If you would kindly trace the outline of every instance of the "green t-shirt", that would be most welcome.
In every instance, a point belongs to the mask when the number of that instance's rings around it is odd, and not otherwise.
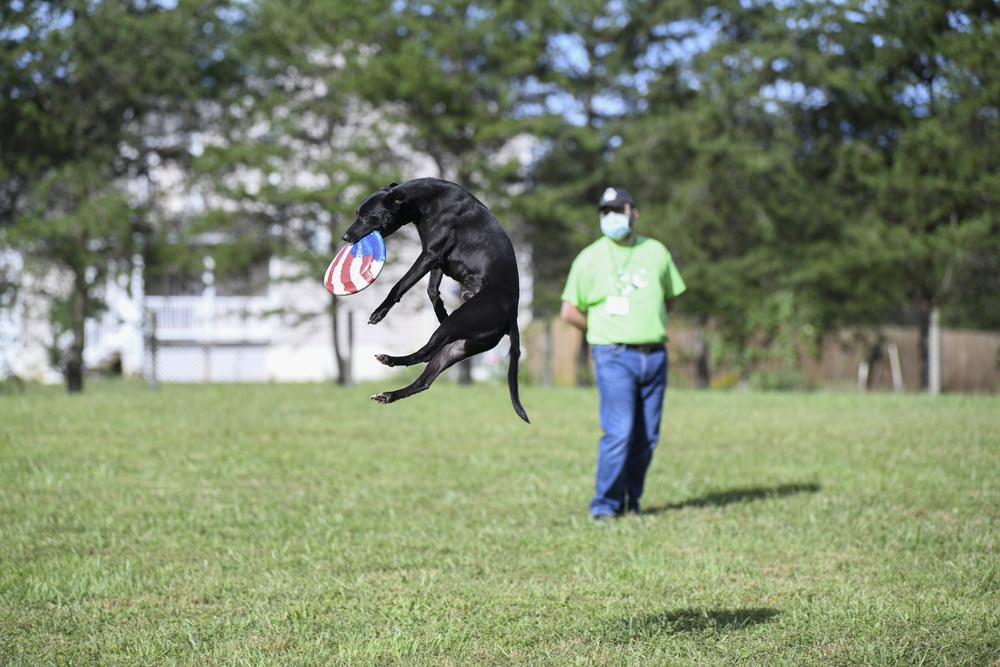
[[[667,318],[666,301],[681,294],[687,288],[667,248],[657,240],[638,236],[633,246],[621,246],[604,237],[584,248],[572,264],[561,299],[574,305],[587,316],[587,343],[594,344],[626,343],[637,344],[665,342],[667,338]]]

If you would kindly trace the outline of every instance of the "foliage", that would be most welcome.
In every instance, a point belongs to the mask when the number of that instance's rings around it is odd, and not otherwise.
[[[643,516],[597,526],[587,518],[598,414],[594,390],[524,388],[523,398],[537,419],[527,427],[511,415],[501,387],[437,383],[429,393],[386,407],[368,401],[373,386],[344,389],[322,385],[165,386],[155,393],[136,385],[94,382],[86,395],[71,398],[37,386],[1,398],[5,420],[0,449],[0,664],[58,664],[591,665],[988,665],[999,659],[997,484],[996,397],[668,391],[663,438],[649,474]]]
[[[971,279],[971,267],[987,265],[1000,249],[1000,229],[993,205],[1000,154],[984,132],[996,132],[1000,95],[989,69],[996,64],[996,3],[824,3],[734,3],[709,10],[699,18],[715,39],[677,74],[663,67],[663,81],[647,98],[657,101],[657,88],[672,95],[657,113],[623,114],[623,120],[636,126],[616,155],[637,166],[635,180],[667,181],[669,188],[649,188],[650,205],[665,202],[658,219],[670,221],[661,233],[673,246],[692,288],[680,307],[699,321],[713,321],[730,345],[742,350],[783,321],[760,322],[755,313],[778,293],[794,292],[810,327],[820,333],[844,325],[910,319],[927,328],[932,309],[963,302],[967,293],[982,295],[982,277]]]
[[[113,271],[128,264],[138,245],[152,261],[169,257],[154,246],[214,237],[242,244],[231,256],[234,265],[268,252],[294,257],[311,276],[329,259],[361,196],[389,181],[430,174],[458,181],[483,199],[531,254],[535,315],[554,316],[570,260],[597,235],[595,200],[613,183],[631,189],[641,209],[639,232],[665,241],[690,285],[678,309],[750,361],[756,344],[784,346],[782,329],[821,334],[845,325],[914,322],[926,329],[935,310],[950,324],[987,328],[1000,326],[1000,223],[995,200],[1000,189],[1000,85],[997,80],[1000,6],[988,0],[885,2],[678,2],[567,0],[556,9],[542,4],[445,0],[350,3],[212,0],[171,3],[25,0],[0,8],[0,39],[7,66],[0,71],[0,207],[0,243],[67,271],[79,266],[72,327],[99,305],[97,253]],[[155,189],[128,190],[167,169],[180,171],[193,204],[162,220]],[[66,234],[68,221],[108,206],[117,198],[115,218],[91,214],[85,240]],[[764,361],[794,367],[793,357],[772,348]],[[793,294],[795,323],[773,304]],[[36,225],[52,226],[52,242],[30,238]],[[63,191],[47,186],[57,174],[76,183]],[[179,270],[189,258],[177,256],[156,271]],[[17,283],[3,275],[0,289]]]
[[[150,195],[135,189],[140,181],[147,183],[155,166],[186,159],[185,133],[199,126],[214,91],[222,90],[236,75],[236,65],[224,57],[227,35],[238,26],[238,13],[227,0],[204,2],[181,1],[171,10],[149,2],[27,1],[5,4],[0,15],[4,60],[12,65],[0,70],[0,131],[6,139],[0,148],[0,220],[4,225],[0,242],[22,254],[29,270],[43,275],[52,270],[59,283],[54,312],[56,356],[63,359],[68,390],[83,390],[84,319],[97,313],[106,276],[129,268],[150,229]]]
[[[643,213],[639,228],[642,234],[663,238],[659,207],[667,193],[663,183],[675,162],[663,162],[659,147],[669,142],[672,134],[663,110],[681,108],[690,92],[677,84],[685,57],[663,63],[664,55],[676,51],[676,45],[688,42],[698,26],[684,21],[684,15],[672,16],[676,8],[654,3],[606,3],[587,1],[563,3],[562,12],[549,12],[541,25],[542,43],[538,71],[530,90],[538,93],[537,110],[559,113],[563,121],[544,126],[538,138],[537,157],[530,176],[531,189],[517,205],[529,225],[527,238],[533,250],[534,310],[542,318],[556,313],[569,264],[580,249],[598,236],[597,203],[604,188],[614,184],[630,189]]]

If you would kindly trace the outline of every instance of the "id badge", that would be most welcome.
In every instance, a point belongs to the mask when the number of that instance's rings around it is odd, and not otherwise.
[[[629,301],[628,297],[622,296],[609,296],[606,300],[606,312],[610,315],[624,316],[629,314]]]

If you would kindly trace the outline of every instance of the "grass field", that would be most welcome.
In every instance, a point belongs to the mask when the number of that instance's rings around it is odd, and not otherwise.
[[[597,524],[587,519],[596,437],[596,395],[592,390],[522,388],[532,425],[519,422],[501,386],[459,387],[442,382],[427,393],[387,407],[366,400],[374,385],[345,389],[316,385],[164,386],[155,394],[141,385],[93,382],[80,397],[37,386],[0,399],[0,665],[1000,665],[1000,398],[987,396],[717,393],[669,390],[663,438],[650,472],[642,517]]]

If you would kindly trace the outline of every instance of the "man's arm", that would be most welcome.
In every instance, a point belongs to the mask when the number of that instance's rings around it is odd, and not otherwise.
[[[560,318],[585,333],[587,329],[587,316],[574,305],[564,300],[561,306],[560,314]]]
[[[673,297],[666,300],[666,309],[669,314],[674,310],[676,303],[676,297]]]

